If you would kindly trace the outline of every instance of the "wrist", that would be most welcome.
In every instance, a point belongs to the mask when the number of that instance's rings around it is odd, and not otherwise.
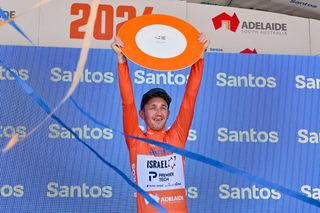
[[[119,63],[123,63],[126,62],[126,57],[122,54],[117,56],[118,60]]]

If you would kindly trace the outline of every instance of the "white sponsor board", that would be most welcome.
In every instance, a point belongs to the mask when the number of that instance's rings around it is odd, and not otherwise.
[[[187,3],[187,20],[201,31],[205,32],[212,41],[209,50],[214,51],[238,53],[244,51],[248,52],[256,50],[257,53],[270,54],[283,54],[306,55],[310,55],[309,38],[309,30],[308,19],[273,13],[219,6]]]
[[[0,0],[0,6],[1,8],[9,18],[15,17],[24,12],[23,16],[17,17],[14,22],[20,29],[20,30],[24,32],[31,41],[36,45],[38,44],[39,17],[39,8],[34,9],[30,10],[30,8],[38,2],[38,0],[11,1],[10,1]],[[32,45],[28,40],[9,24],[4,24],[6,25],[0,26],[0,45],[21,45],[25,46]],[[29,11],[24,14],[27,10]],[[2,21],[1,17],[0,21]]]
[[[173,154],[165,156],[161,157],[157,157],[148,155],[138,155],[137,160],[137,164],[138,184],[143,190],[148,191],[168,190],[179,189],[185,189],[185,184],[183,166],[182,157],[179,155]]]
[[[165,0],[161,1],[151,0],[147,1],[139,0],[131,1],[127,0],[111,1],[102,0],[99,5],[96,22],[95,21],[93,40],[91,47],[96,48],[109,48],[114,36],[123,22],[124,22],[131,18],[145,14],[164,14],[173,15],[180,18],[185,19],[186,15],[186,2],[182,1],[173,1]],[[40,39],[39,46],[56,46],[81,47],[82,42],[86,28],[90,9],[90,1],[82,1],[67,0],[63,1],[55,1],[50,3],[50,7],[45,6],[41,8],[40,17],[40,30],[39,35]]]
[[[229,52],[239,53],[243,51],[248,52],[254,52],[268,54],[281,54],[310,55],[309,19],[295,17],[273,13],[251,10],[227,7],[189,3],[182,1],[175,1],[165,0],[161,1],[151,0],[147,1],[143,0],[129,1],[130,0],[110,1],[102,0],[100,4],[94,28],[93,42],[90,47],[97,48],[109,48],[114,36],[123,22],[131,18],[145,14],[166,14],[175,16],[188,21],[200,31],[204,31],[212,41],[208,51]],[[91,0],[78,0],[52,1],[36,9],[29,10],[38,0],[30,0],[21,2],[13,1],[5,1],[1,0],[0,6],[9,15],[14,16],[24,12],[24,15],[16,19],[16,23],[21,29],[32,41],[35,45],[61,47],[81,47],[88,20]],[[18,31],[8,24],[0,28],[0,44],[17,45],[31,45],[29,41],[22,36]],[[311,20],[310,23],[314,27],[310,31],[316,35],[317,29],[315,20]],[[314,38],[311,42],[313,46],[317,42]],[[313,51],[318,51],[311,47]]]
[[[311,55],[315,55],[320,56],[320,41],[319,37],[320,27],[320,21],[318,20],[316,20],[310,19],[310,37],[311,51]]]

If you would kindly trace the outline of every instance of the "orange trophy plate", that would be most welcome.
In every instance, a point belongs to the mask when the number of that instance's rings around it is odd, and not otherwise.
[[[200,58],[204,48],[198,41],[199,31],[190,24],[178,18],[167,15],[153,14],[155,15],[146,15],[134,18],[129,20],[123,24],[118,33],[118,35],[124,43],[124,47],[122,49],[123,54],[136,64],[149,69],[163,71],[170,71],[183,69],[192,65]]]

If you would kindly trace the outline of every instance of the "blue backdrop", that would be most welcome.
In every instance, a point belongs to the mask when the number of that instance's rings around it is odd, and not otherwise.
[[[301,56],[222,54],[206,53],[205,58],[205,69],[186,149],[244,170],[251,174],[301,193],[311,198],[320,199],[319,169],[320,124],[318,124],[320,90],[320,58]],[[112,170],[81,145],[66,129],[54,121],[50,119],[33,135],[20,143],[7,153],[0,156],[0,212],[135,212],[135,203],[134,190]],[[0,67],[0,146],[4,147],[13,133],[23,136],[46,117],[46,113],[19,87],[10,73],[5,71],[5,66],[15,72],[27,83],[53,108],[58,104],[70,87],[81,49],[40,47],[0,46],[0,58],[3,62]],[[189,212],[317,212],[318,208],[286,195],[278,191],[193,160],[186,159],[186,183]],[[97,119],[117,130],[122,130],[121,101],[117,77],[117,61],[112,50],[90,50],[83,78],[73,96],[79,105]],[[132,179],[130,171],[128,153],[123,136],[109,129],[95,124],[78,111],[71,102],[69,100],[55,113],[85,141],[107,160],[115,165]],[[136,102],[139,107],[142,94],[152,87],[161,87],[167,90],[173,99],[168,127],[172,124],[180,106],[190,69],[173,72],[158,72],[146,69],[129,62]],[[145,124],[140,120],[141,127]]]

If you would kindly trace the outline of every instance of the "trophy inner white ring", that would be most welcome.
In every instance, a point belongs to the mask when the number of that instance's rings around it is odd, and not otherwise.
[[[141,51],[148,55],[158,58],[162,58],[162,59],[175,57],[181,54],[186,49],[187,43],[185,36],[181,32],[174,28],[166,25],[154,24],[141,28],[136,35],[135,40],[138,47]]]

